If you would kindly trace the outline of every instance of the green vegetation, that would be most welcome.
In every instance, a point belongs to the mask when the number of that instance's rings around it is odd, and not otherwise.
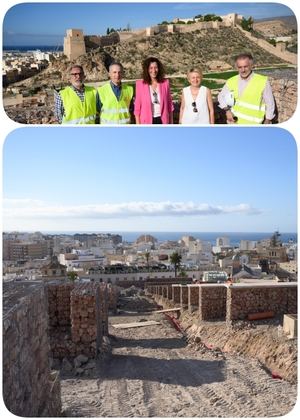
[[[222,79],[226,80],[238,74],[238,72],[233,70],[231,71],[222,72],[214,73],[205,73],[203,76],[204,79],[208,78],[207,77],[215,79]]]
[[[196,19],[201,22],[216,21],[222,22],[222,18],[221,17],[214,14],[208,14],[204,15],[204,16],[200,14],[195,16],[194,19]]]
[[[210,89],[217,89],[222,87],[224,83],[217,82],[213,80],[208,79],[204,79],[203,77],[202,85]]]
[[[175,252],[170,255],[170,262],[174,265],[175,275],[175,279],[177,276],[177,272],[180,267],[181,262],[182,258],[182,256],[177,252]]]
[[[253,31],[253,25],[254,21],[252,17],[251,16],[247,19],[243,17],[242,22],[241,20],[241,25],[242,29],[243,29],[250,32]]]
[[[108,27],[106,31],[106,35],[108,35],[114,32],[118,32],[131,31],[131,28],[129,22],[126,27],[127,28],[120,28],[114,29],[116,28],[110,28]]]
[[[78,274],[77,273],[72,271],[73,272],[69,272],[68,271],[67,276],[70,281],[74,281],[78,278]]]

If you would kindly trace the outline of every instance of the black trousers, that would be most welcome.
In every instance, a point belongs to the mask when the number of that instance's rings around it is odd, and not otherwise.
[[[152,124],[162,124],[162,122],[161,117],[153,117],[152,122]]]

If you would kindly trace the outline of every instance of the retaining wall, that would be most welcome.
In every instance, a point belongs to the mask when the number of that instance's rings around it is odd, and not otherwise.
[[[180,305],[180,285],[172,285],[172,299],[173,303],[179,303]]]
[[[233,285],[228,287],[227,298],[227,303],[226,320],[228,321],[242,319],[246,319],[249,313],[250,314],[269,311],[273,311],[275,315],[292,314],[297,313],[297,284],[285,283],[286,284],[268,285],[245,285],[247,284]]]
[[[106,285],[97,282],[81,283],[71,283],[53,282],[47,286],[49,311],[50,327],[49,333],[50,337],[51,353],[53,358],[62,359],[67,356],[73,358],[80,354],[90,357],[95,357],[100,349],[103,335],[108,335],[108,318],[109,296],[114,296],[115,288],[111,285],[109,294]]]
[[[50,346],[48,334],[48,314],[44,286],[40,283],[22,282],[14,283],[8,285],[4,284],[3,289],[3,397],[6,407],[15,415],[23,417],[60,417],[61,409],[60,389],[59,372],[50,370],[49,359]]]
[[[181,307],[188,307],[188,286],[186,285],[181,285],[180,288],[180,303]]]
[[[226,316],[226,308],[227,288],[225,285],[219,284],[208,284],[204,285],[200,285],[199,292],[199,320],[225,320]]]
[[[198,285],[188,285],[188,311],[191,313],[195,311],[195,310],[199,310],[199,296],[200,286]]]
[[[176,284],[164,286],[148,286],[147,291],[157,296],[162,296],[173,304],[178,306],[187,307],[190,313],[194,312],[198,310],[199,314],[199,320],[225,320],[229,321],[247,318],[248,314],[260,312],[273,311],[275,316],[286,314],[292,314],[297,313],[297,283],[279,283],[277,284],[234,284],[230,286],[223,284],[206,284],[184,285]]]

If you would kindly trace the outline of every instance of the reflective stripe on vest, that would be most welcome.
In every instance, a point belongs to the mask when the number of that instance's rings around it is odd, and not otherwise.
[[[79,97],[76,93],[71,87],[67,87],[59,92],[62,100],[65,112],[62,122],[62,124],[95,124],[96,114],[97,114],[96,107],[96,89],[92,87],[85,86],[84,101],[82,102]]]
[[[266,108],[265,103],[263,103],[263,92],[265,88],[267,80],[266,76],[255,74],[253,74],[247,85],[241,95],[242,96],[238,96],[238,87],[239,75],[235,76],[229,79],[226,84],[228,88],[233,94],[235,101],[235,103],[232,109],[233,114],[238,117],[237,124],[260,124],[263,122]]]
[[[130,114],[129,109],[130,103],[132,99],[133,93],[133,88],[128,85],[122,85],[121,94],[119,101],[117,99],[111,87],[110,82],[98,88],[98,91],[102,105],[101,113],[100,118],[100,124],[130,124]]]

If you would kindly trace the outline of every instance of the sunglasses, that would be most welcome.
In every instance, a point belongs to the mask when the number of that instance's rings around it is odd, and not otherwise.
[[[158,95],[156,91],[153,91],[153,95],[154,101],[153,102],[154,104],[158,104],[159,103],[158,100]]]
[[[194,102],[196,101],[192,102],[193,112],[198,112],[198,110],[196,106],[196,102]]]

